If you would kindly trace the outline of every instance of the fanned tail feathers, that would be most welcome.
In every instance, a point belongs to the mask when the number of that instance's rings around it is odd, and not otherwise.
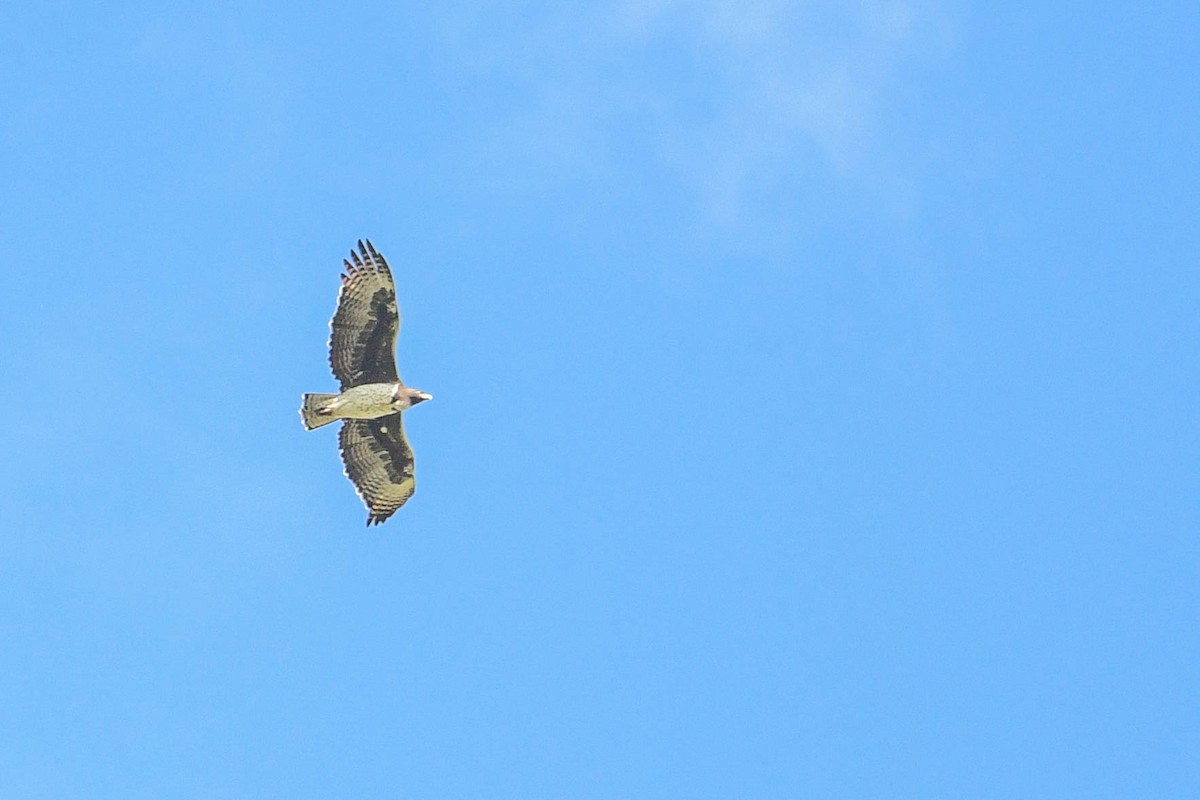
[[[302,405],[300,412],[305,429],[311,430],[336,421],[337,417],[327,414],[320,413],[319,409],[338,396],[334,394],[318,393],[305,393],[303,397]]]

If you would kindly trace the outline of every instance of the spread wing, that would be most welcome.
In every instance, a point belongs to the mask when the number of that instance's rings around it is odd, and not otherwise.
[[[339,444],[346,473],[369,510],[367,525],[383,523],[415,493],[414,464],[413,453],[404,433],[401,412],[370,420],[349,419],[345,421],[339,435]]]
[[[387,263],[368,241],[358,241],[359,253],[351,251],[349,260],[344,260],[345,271],[335,313],[331,321],[330,362],[334,376],[340,381],[342,390],[367,383],[391,383],[399,380],[395,359],[395,343],[400,326],[394,283]]]

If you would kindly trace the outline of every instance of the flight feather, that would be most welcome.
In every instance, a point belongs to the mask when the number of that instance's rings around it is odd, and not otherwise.
[[[340,381],[342,390],[368,383],[387,383],[399,380],[394,351],[400,327],[400,320],[393,278],[387,263],[369,241],[358,241],[359,252],[351,251],[350,258],[343,261],[344,269],[336,310],[330,324],[330,363],[334,376]]]
[[[339,444],[346,473],[369,510],[368,525],[382,523],[403,506],[415,491],[414,462],[412,450],[405,436],[401,412],[390,416],[367,420],[351,419],[344,423],[339,435]]]

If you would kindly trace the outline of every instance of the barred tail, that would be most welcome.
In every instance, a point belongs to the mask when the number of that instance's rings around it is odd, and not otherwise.
[[[339,395],[334,394],[314,393],[303,394],[303,400],[300,412],[305,429],[311,430],[336,421],[338,418],[328,413],[322,413],[320,409]]]

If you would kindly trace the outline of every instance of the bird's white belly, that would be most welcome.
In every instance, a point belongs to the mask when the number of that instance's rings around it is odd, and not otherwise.
[[[333,415],[340,418],[361,419],[372,419],[394,413],[396,409],[392,405],[395,385],[388,383],[377,383],[348,388],[331,403]]]

